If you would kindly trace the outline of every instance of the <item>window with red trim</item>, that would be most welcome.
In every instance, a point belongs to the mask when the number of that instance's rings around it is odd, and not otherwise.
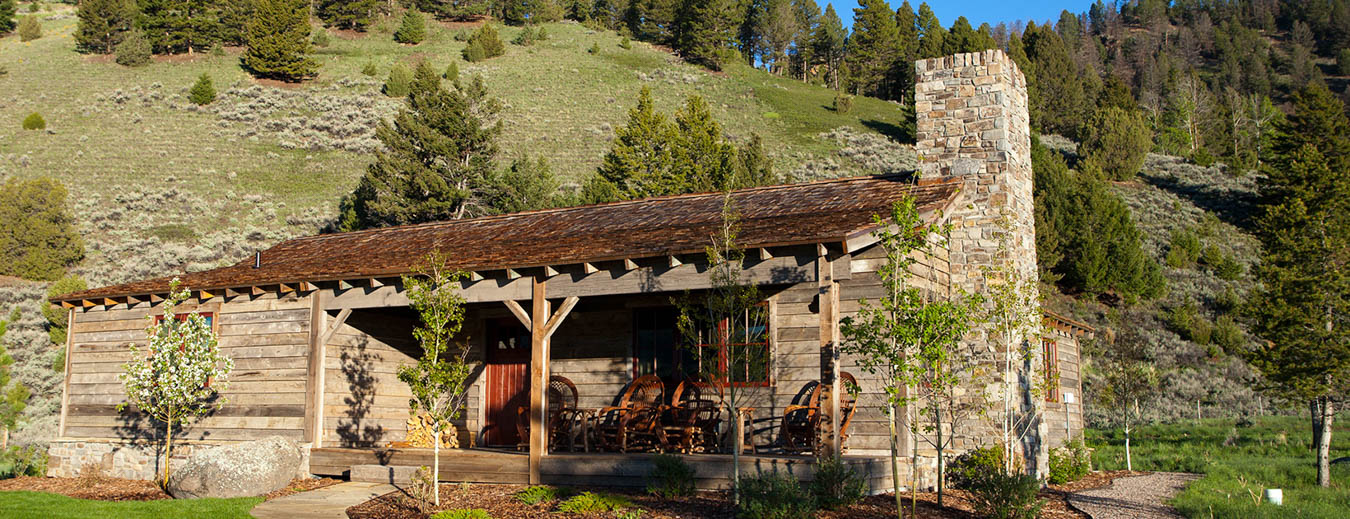
[[[1045,380],[1047,389],[1046,394],[1046,402],[1059,402],[1061,397],[1059,383],[1059,372],[1057,343],[1052,340],[1043,340],[1043,356]]]
[[[197,315],[201,315],[205,319],[208,326],[214,329],[214,314],[211,312],[201,312]],[[175,320],[182,322],[187,320],[190,314],[186,313],[175,315]],[[155,316],[154,324],[160,324],[165,317],[161,314]]]
[[[681,344],[695,343],[695,340],[683,341],[677,326],[678,312],[674,307],[639,308],[634,311],[634,376],[656,375],[669,382],[677,383],[679,379],[715,373],[720,375],[722,385],[735,384],[739,386],[769,386],[770,347],[764,304],[743,314],[739,322],[731,323],[729,319],[722,319],[714,329],[701,329],[694,348],[681,347]]]

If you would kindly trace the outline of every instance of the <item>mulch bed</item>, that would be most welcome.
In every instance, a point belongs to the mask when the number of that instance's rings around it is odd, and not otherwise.
[[[442,484],[441,489],[441,506],[433,510],[421,511],[414,500],[401,492],[390,493],[347,509],[350,519],[422,519],[439,510],[470,508],[484,509],[493,517],[536,519],[555,517],[556,502],[526,505],[514,499],[513,494],[527,487],[520,485],[475,484],[470,485]],[[625,496],[642,510],[642,518],[661,519],[692,518],[729,519],[736,517],[728,494],[720,492],[701,492],[689,497],[667,500],[651,496],[633,489],[602,489],[607,492]],[[1039,494],[1046,502],[1040,517],[1051,519],[1076,519],[1089,517],[1068,505],[1067,496],[1073,492],[1108,485],[1114,478],[1132,474],[1126,471],[1095,472],[1069,485],[1051,485]],[[917,494],[918,516],[911,516],[908,512],[911,494],[902,493],[906,508],[906,516],[924,519],[975,518],[966,491],[950,490],[944,494],[944,507],[938,507],[936,493],[922,492]],[[820,512],[817,516],[823,519],[888,519],[896,517],[894,494],[884,494],[866,497],[862,502],[841,510]]]
[[[59,494],[74,498],[104,501],[143,501],[173,499],[153,481],[123,479],[106,477],[49,478],[44,477],[20,477],[0,480],[0,491],[32,491]],[[342,480],[330,478],[296,478],[286,487],[263,496],[268,500],[295,494],[340,483]]]

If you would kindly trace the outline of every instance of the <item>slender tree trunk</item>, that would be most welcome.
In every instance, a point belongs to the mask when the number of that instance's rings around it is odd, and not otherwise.
[[[937,487],[938,507],[944,506],[943,502],[945,482],[944,464],[945,451],[942,438],[940,412],[940,408],[936,403],[933,407],[934,419],[934,430],[936,435],[937,465],[938,472],[937,477]]]
[[[1321,398],[1309,399],[1309,406],[1312,435],[1312,442],[1309,448],[1316,449],[1321,443],[1322,431],[1322,427],[1321,423],[1323,415],[1321,411]]]
[[[734,429],[736,437],[733,442],[732,469],[733,499],[734,504],[739,505],[740,501],[739,474],[739,466],[740,456],[744,440],[744,422],[743,418],[735,407],[736,401],[736,390],[734,384],[730,384],[728,394],[730,397],[730,402],[733,407],[731,415],[735,417],[736,425]]]
[[[433,440],[434,443],[433,448],[433,485],[434,505],[440,506],[439,491],[439,449],[441,432],[438,426],[435,430]]]
[[[1330,486],[1330,447],[1332,435],[1332,426],[1335,414],[1333,404],[1330,398],[1324,396],[1322,404],[1322,417],[1320,440],[1317,445],[1318,485],[1325,488]]]
[[[893,488],[897,509],[897,518],[903,518],[903,511],[902,498],[899,492],[898,443],[898,432],[896,424],[897,415],[894,402],[888,404],[888,413],[890,432],[890,444],[891,464],[893,483]]]
[[[1130,426],[1128,418],[1125,423],[1124,433],[1125,431],[1125,449],[1127,465],[1127,471],[1132,471],[1132,463],[1130,449]]]
[[[162,486],[167,489],[169,483],[172,452],[172,421],[166,421],[166,434],[165,451],[163,473],[163,482]]]

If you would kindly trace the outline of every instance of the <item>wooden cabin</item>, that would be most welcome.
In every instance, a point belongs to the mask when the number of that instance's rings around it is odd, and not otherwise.
[[[1059,447],[1075,440],[1082,440],[1085,424],[1083,415],[1082,341],[1094,338],[1096,330],[1090,325],[1045,309],[1042,343],[1044,372],[1050,389],[1045,396],[1045,419],[1048,423],[1048,446],[1052,448]]]
[[[399,280],[432,251],[447,253],[452,266],[471,274],[460,286],[467,303],[464,333],[475,367],[467,408],[456,424],[460,449],[447,451],[441,463],[444,478],[480,482],[642,484],[651,454],[586,451],[588,440],[550,445],[545,408],[551,377],[565,377],[574,387],[582,415],[616,404],[636,378],[655,374],[669,400],[683,370],[672,299],[710,287],[704,250],[722,223],[723,193],[675,196],[290,239],[232,266],[181,275],[195,297],[189,305],[210,316],[225,354],[236,362],[223,408],[180,433],[188,447],[280,435],[308,445],[311,473],[366,478],[406,477],[406,468],[429,463],[428,450],[391,448],[407,436],[409,391],[393,373],[421,353],[410,332],[417,322]],[[824,386],[832,396],[844,394],[840,380],[852,375],[860,389],[851,419],[833,398],[820,399],[827,449],[839,448],[875,489],[889,488],[888,441],[880,384],[839,351],[839,320],[857,311],[861,300],[880,296],[875,215],[888,215],[893,202],[912,197],[926,221],[952,223],[950,244],[914,267],[913,282],[934,294],[983,289],[982,268],[998,260],[991,237],[1002,218],[1013,222],[1012,260],[1032,277],[1036,272],[1025,82],[1015,64],[1000,52],[990,51],[918,62],[918,152],[926,159],[919,175],[864,177],[738,190],[728,195],[740,214],[737,244],[747,252],[743,274],[763,295],[768,324],[749,343],[763,348],[766,364],[716,384],[735,383],[744,395],[738,417],[721,416],[721,435],[743,424],[744,471],[787,470],[809,480],[814,459],[785,441],[784,414]],[[71,313],[59,438],[51,443],[50,475],[70,476],[91,462],[118,476],[149,478],[161,462],[153,447],[161,429],[137,414],[115,410],[123,396],[117,373],[168,289],[169,277],[81,291],[52,299]],[[730,461],[723,451],[689,456],[704,488],[724,487]],[[990,424],[957,430],[960,449],[997,441]],[[1044,423],[1027,445],[1028,457],[1044,468]],[[933,452],[920,448],[921,487],[932,485]],[[522,438],[520,419],[530,423]],[[984,334],[969,339],[979,347]]]

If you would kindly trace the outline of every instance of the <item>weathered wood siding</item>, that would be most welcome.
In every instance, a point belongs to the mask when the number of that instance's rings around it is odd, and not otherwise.
[[[1081,439],[1083,434],[1081,356],[1079,340],[1074,334],[1060,330],[1055,330],[1053,336],[1058,352],[1060,398],[1054,402],[1046,402],[1046,420],[1048,425],[1049,447],[1063,446],[1067,440]],[[1073,393],[1073,403],[1066,403],[1066,397],[1068,393]],[[1069,428],[1066,432],[1066,420]]]
[[[223,408],[174,435],[176,439],[223,441],[256,439],[274,434],[300,441],[303,437],[310,314],[309,300],[290,294],[279,299],[270,295],[250,301],[203,304],[199,310],[213,312],[222,353],[235,361]],[[77,310],[71,330],[70,372],[64,436],[75,438],[113,438],[128,439],[159,438],[164,427],[134,410],[117,411],[116,406],[126,398],[119,376],[123,364],[131,359],[129,344],[145,348],[147,316],[162,309],[143,303],[130,308]]]
[[[411,337],[412,321],[408,319],[394,319],[358,309],[339,327],[325,345],[323,422],[322,445],[328,447],[363,447],[384,446],[387,442],[404,440],[406,433],[406,423],[409,417],[409,389],[396,375],[398,366],[415,363],[415,345]]]

